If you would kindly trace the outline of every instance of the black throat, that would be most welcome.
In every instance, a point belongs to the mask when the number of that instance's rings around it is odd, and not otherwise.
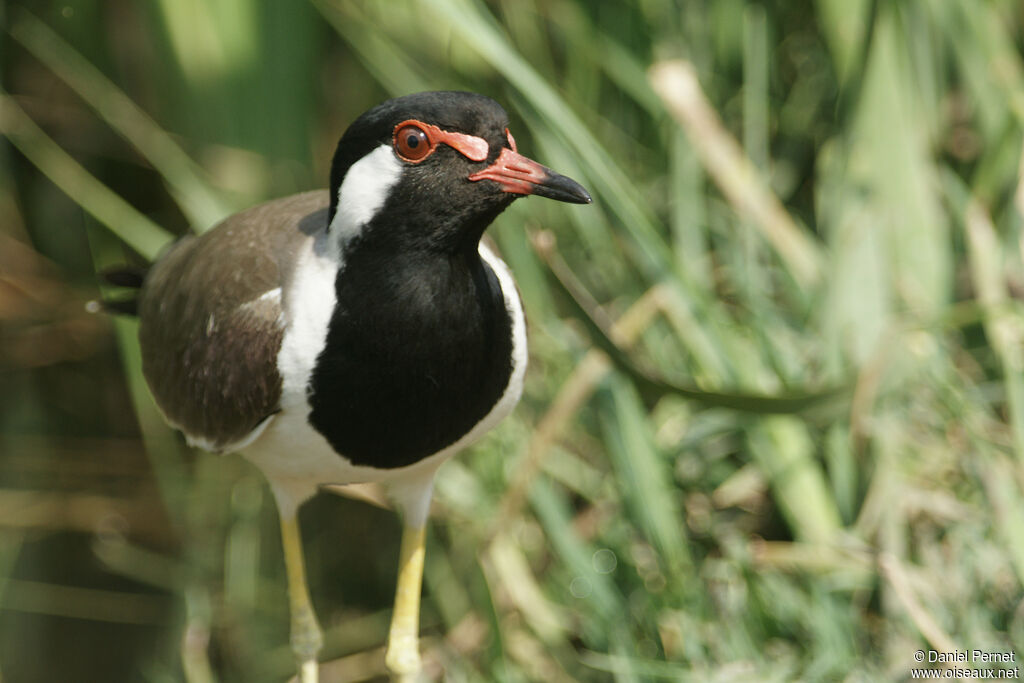
[[[356,464],[385,469],[410,465],[453,444],[486,415],[501,397],[511,377],[512,324],[497,277],[474,248],[453,252],[431,251],[394,251],[393,244],[366,235],[346,253],[344,265],[336,279],[336,306],[330,323],[325,347],[318,358],[309,384],[312,426],[325,436],[335,450]]]

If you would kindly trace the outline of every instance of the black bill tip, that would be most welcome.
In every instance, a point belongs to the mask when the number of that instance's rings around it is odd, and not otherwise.
[[[569,203],[588,204],[593,201],[590,195],[578,182],[559,174],[533,160],[523,156],[510,148],[503,148],[500,155],[493,164],[468,176],[469,181],[490,180],[496,182],[503,192],[519,195],[535,195]]]
[[[548,171],[547,177],[535,185],[532,194],[568,203],[583,204],[589,204],[593,201],[591,196],[585,188],[571,178]]]

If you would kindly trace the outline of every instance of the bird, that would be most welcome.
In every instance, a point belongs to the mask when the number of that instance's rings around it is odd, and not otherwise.
[[[193,446],[217,453],[239,453],[261,471],[272,490],[279,515],[290,608],[290,640],[300,683],[316,683],[322,637],[307,587],[297,512],[322,486],[379,482],[403,519],[395,599],[385,652],[385,666],[394,681],[415,681],[421,674],[418,634],[426,524],[435,475],[442,463],[483,436],[513,410],[521,395],[528,354],[523,306],[510,269],[483,238],[485,230],[514,200],[531,195],[581,205],[593,200],[580,184],[519,153],[505,110],[492,98],[460,90],[413,93],[385,101],[357,117],[340,137],[330,166],[329,188],[273,200],[228,217],[207,232],[176,240],[138,279],[126,275],[120,282],[135,285],[143,374],[163,418]]]

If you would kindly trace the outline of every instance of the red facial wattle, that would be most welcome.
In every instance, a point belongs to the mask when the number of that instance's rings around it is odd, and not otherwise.
[[[535,195],[572,203],[590,203],[592,199],[585,189],[574,180],[556,173],[541,164],[522,155],[517,152],[514,139],[506,129],[510,147],[503,148],[497,159],[489,166],[468,176],[469,181],[490,180],[497,183],[503,192],[519,195]]]
[[[451,147],[472,161],[483,161],[487,158],[489,151],[489,145],[485,140],[479,137],[451,131],[444,130],[435,125],[425,123],[415,120],[406,120],[396,125],[393,134],[393,146],[400,157],[411,163],[419,163],[432,154],[438,145],[443,143]],[[417,147],[415,155],[409,155],[404,135],[414,131],[421,133],[427,147],[422,153]]]
[[[503,148],[497,160],[490,166],[469,176],[469,180],[477,181],[486,179],[496,181],[504,192],[526,195],[532,194],[536,185],[544,181],[549,174],[549,170],[536,162],[519,154],[510,148]]]

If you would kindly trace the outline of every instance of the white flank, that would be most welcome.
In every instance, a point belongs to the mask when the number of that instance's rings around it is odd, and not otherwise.
[[[306,393],[307,383],[319,354],[325,346],[330,320],[336,303],[335,280],[341,264],[326,246],[329,234],[319,232],[314,238],[305,242],[298,253],[291,285],[283,297],[282,306],[286,329],[277,361],[278,370],[282,378],[282,407],[287,410],[309,411]]]
[[[507,310],[511,318],[512,338],[512,371],[507,385],[501,397],[488,414],[462,439],[454,445],[460,449],[481,437],[511,412],[519,401],[522,393],[524,377],[528,361],[528,353],[525,317],[518,291],[508,266],[484,244],[480,243],[479,252],[485,263],[491,267],[499,281]]]

